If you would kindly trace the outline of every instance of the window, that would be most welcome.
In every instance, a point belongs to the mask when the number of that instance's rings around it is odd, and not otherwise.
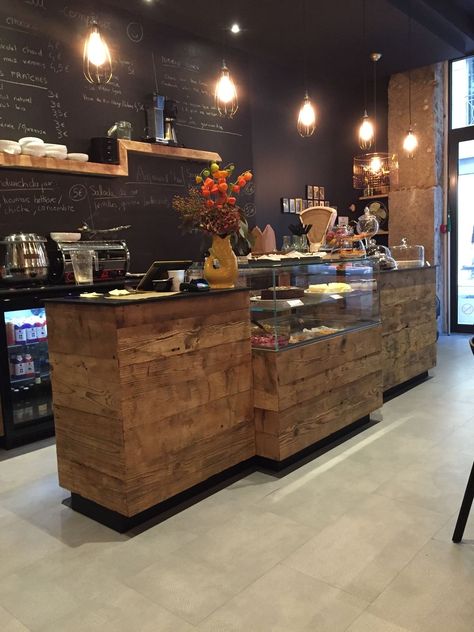
[[[452,66],[451,107],[451,128],[456,129],[474,125],[474,56],[473,56],[453,62]]]

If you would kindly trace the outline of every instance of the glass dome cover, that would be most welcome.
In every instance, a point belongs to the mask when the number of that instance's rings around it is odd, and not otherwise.
[[[367,239],[373,236],[379,231],[379,223],[377,217],[371,213],[369,207],[365,207],[363,214],[358,219],[356,227],[359,234],[364,235]]]
[[[424,247],[421,245],[412,245],[408,244],[408,240],[404,237],[401,241],[401,244],[397,246],[393,246],[391,250],[393,258],[396,260],[399,268],[422,267],[425,265],[424,252]]]

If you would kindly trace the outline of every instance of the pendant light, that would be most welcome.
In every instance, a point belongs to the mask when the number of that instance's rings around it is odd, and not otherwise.
[[[303,137],[309,137],[313,135],[316,127],[316,110],[309,96],[307,85],[307,49],[305,45],[304,52],[304,70],[305,96],[299,111],[297,126],[298,133]],[[304,42],[308,41],[306,30],[307,31],[306,0],[302,0],[303,33],[305,32]]]
[[[409,121],[409,125],[407,133],[403,141],[403,148],[407,157],[413,159],[415,156],[416,151],[418,147],[418,139],[413,129],[412,120],[411,86],[411,67],[408,74],[408,99]],[[410,1],[409,27],[408,28],[408,44],[410,60],[410,65],[412,61],[412,26],[411,3]]]
[[[234,82],[224,59],[223,60],[220,75],[216,84],[215,95],[215,104],[220,116],[231,118],[234,116],[238,109],[238,100],[236,87]]]
[[[367,74],[365,64],[364,66],[364,113],[360,127],[358,136],[359,140],[359,147],[363,150],[369,150],[373,145],[375,134],[374,126],[367,113]],[[366,42],[366,0],[362,0],[362,33],[364,56],[365,57],[367,47]]]
[[[363,195],[367,197],[388,193],[392,185],[396,186],[398,179],[398,159],[396,155],[377,151],[377,136],[376,132],[377,126],[377,110],[376,106],[377,100],[377,73],[376,68],[377,64],[382,57],[381,53],[375,52],[370,54],[370,59],[374,65],[374,91],[373,95],[374,103],[373,107],[374,117],[374,135],[373,139],[374,151],[371,153],[367,153],[354,157],[353,166],[353,188],[363,190]]]
[[[85,41],[83,55],[83,70],[85,78],[92,84],[106,84],[112,79],[112,63],[109,48],[101,33],[97,22],[93,20],[90,27],[88,35]]]
[[[222,30],[222,55],[223,59],[220,72],[215,89],[215,105],[220,116],[228,118],[233,118],[238,109],[238,99],[236,86],[231,76],[225,60],[225,55],[227,40],[227,25]]]

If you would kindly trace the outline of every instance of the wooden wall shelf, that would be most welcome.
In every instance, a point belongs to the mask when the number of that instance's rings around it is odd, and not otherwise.
[[[388,198],[389,196],[388,192],[384,194],[373,195],[367,196],[361,196],[357,199],[362,200],[374,200],[384,198]]]
[[[134,141],[119,140],[119,164],[114,165],[99,163],[73,161],[42,157],[42,158],[24,155],[12,155],[0,152],[0,168],[21,169],[39,171],[48,171],[68,174],[110,177],[125,177],[129,175],[128,162],[128,153],[134,153],[168,159],[204,162],[221,161],[221,157],[218,153],[185,148],[138,142]]]

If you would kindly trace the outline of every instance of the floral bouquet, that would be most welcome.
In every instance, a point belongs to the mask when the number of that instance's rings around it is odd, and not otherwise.
[[[190,232],[203,232],[210,235],[217,235],[221,237],[233,236],[234,246],[242,245],[242,240],[249,245],[249,234],[247,221],[242,210],[237,204],[237,195],[252,179],[252,173],[247,170],[237,177],[233,183],[229,181],[236,168],[232,163],[221,169],[217,163],[213,162],[199,174],[195,178],[198,187],[191,187],[187,196],[174,196],[173,201],[173,208],[180,216],[182,228]]]

